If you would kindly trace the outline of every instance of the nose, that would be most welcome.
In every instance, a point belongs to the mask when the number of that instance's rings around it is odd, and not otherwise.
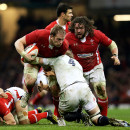
[[[77,32],[80,32],[81,30],[82,29],[77,29]]]
[[[64,40],[60,40],[59,43],[60,47],[62,45],[63,41]]]

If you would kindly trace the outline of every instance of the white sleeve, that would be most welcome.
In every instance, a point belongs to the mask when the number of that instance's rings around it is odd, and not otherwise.
[[[56,58],[43,58],[43,64],[46,65],[54,65],[54,60],[55,62]]]

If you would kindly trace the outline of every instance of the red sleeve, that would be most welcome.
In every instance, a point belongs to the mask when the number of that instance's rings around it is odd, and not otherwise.
[[[10,111],[7,107],[4,102],[0,102],[0,116],[4,117],[5,116],[9,113],[10,113]]]
[[[25,36],[26,38],[26,44],[29,45],[37,42],[37,34],[38,30],[36,30],[30,33]]]
[[[112,40],[105,35],[105,34],[98,30],[97,31],[99,38],[100,36],[99,40],[100,38],[100,43],[106,46],[109,46],[111,44]]]

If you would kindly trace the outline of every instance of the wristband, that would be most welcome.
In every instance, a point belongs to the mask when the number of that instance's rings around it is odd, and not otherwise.
[[[118,55],[116,54],[114,54],[112,55],[118,58]]]

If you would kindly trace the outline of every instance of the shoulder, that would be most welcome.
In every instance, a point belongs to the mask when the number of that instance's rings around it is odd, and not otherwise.
[[[94,29],[94,36],[100,36],[105,35],[102,31]]]
[[[48,36],[49,34],[50,36],[50,30],[43,29],[37,30],[36,34],[37,36],[38,37],[42,37],[43,38]]]
[[[53,28],[55,24],[58,24],[56,23],[58,22],[55,21],[51,22],[47,27],[46,25],[45,29],[50,30],[52,29],[50,28]]]
[[[65,37],[65,38],[70,39],[75,37],[76,36],[72,33],[70,32],[68,32]]]
[[[68,49],[69,45],[68,40],[64,39],[63,46]]]

